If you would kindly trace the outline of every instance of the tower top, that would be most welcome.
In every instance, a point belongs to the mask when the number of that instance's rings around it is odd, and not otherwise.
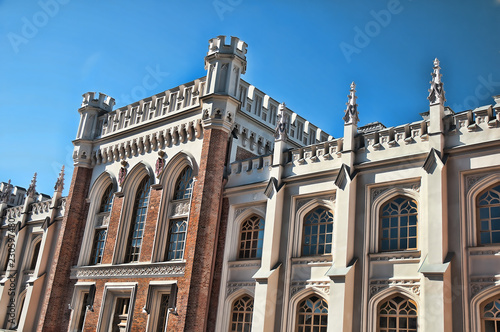
[[[346,106],[345,114],[343,118],[345,122],[345,124],[352,124],[356,125],[359,121],[359,114],[357,110],[357,106],[356,102],[357,96],[355,95],[356,91],[355,89],[356,85],[353,81],[350,86],[350,93],[348,96],[348,102],[346,103],[347,107]]]
[[[226,36],[219,36],[209,40],[209,49],[207,53],[207,56],[217,53],[222,54],[233,54],[239,56],[241,59],[246,60],[247,47],[248,45],[243,41],[236,37],[231,36],[231,42],[228,46],[226,43]]]
[[[440,72],[439,60],[435,57],[432,76],[432,80],[430,82],[431,86],[429,90],[429,94],[428,99],[431,105],[438,104],[442,104],[446,101],[445,97],[445,93],[441,79],[442,74]]]
[[[83,99],[81,106],[82,108],[87,106],[92,107],[99,108],[108,112],[111,112],[115,103],[115,99],[102,93],[98,93],[99,97],[95,98],[96,93],[94,92],[88,92],[82,95]]]

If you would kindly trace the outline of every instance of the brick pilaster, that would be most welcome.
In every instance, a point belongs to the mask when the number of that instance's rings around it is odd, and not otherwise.
[[[77,264],[78,256],[80,247],[88,209],[88,205],[85,200],[87,196],[92,173],[92,169],[77,166],[74,170],[69,193],[66,201],[65,214],[60,224],[51,226],[60,228],[50,267],[47,273],[47,285],[42,298],[40,318],[37,328],[38,332],[67,331],[71,312],[67,307],[71,300],[75,280],[70,280],[70,273],[71,267]]]

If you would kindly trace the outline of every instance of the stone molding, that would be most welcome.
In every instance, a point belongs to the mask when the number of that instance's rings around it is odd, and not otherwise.
[[[420,192],[420,181],[415,182],[389,185],[382,187],[378,187],[371,189],[371,200],[372,204],[381,194],[391,189],[404,189],[411,190],[416,192]]]
[[[255,286],[255,282],[229,282],[227,283],[226,292],[226,297],[239,290],[239,289],[246,288],[254,288]]]
[[[420,279],[392,279],[390,280],[374,280],[370,281],[370,297],[372,297],[379,292],[384,289],[396,286],[404,287],[408,289],[413,293],[420,296]]]
[[[496,285],[500,284],[500,277],[479,277],[475,278],[471,278],[470,281],[470,285],[469,283],[471,293],[471,297],[473,297],[483,290],[487,288],[496,286]]]
[[[330,292],[330,281],[293,281],[291,284],[290,296],[292,297],[297,293],[307,288],[314,288],[320,290],[326,296],[328,296]]]
[[[185,267],[185,262],[180,262],[178,263],[148,264],[146,265],[131,264],[116,266],[104,266],[82,267],[72,269],[70,279],[76,279],[113,278],[146,277],[175,277],[184,275]]]

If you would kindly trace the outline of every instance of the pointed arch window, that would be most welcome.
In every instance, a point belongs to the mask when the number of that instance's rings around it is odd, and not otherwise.
[[[128,235],[128,239],[126,249],[126,253],[125,262],[134,262],[138,261],[141,249],[148,204],[150,191],[149,176],[145,176],[139,185],[136,193],[132,218]]]
[[[485,304],[481,309],[481,316],[482,332],[500,332],[500,296],[490,301]]]
[[[323,207],[317,207],[306,215],[304,219],[303,232],[302,253],[305,256],[332,254],[333,236],[333,212],[330,210]]]
[[[186,166],[176,181],[174,195],[174,200],[188,199],[192,196],[193,182],[193,172],[191,167]]]
[[[264,230],[264,219],[258,216],[254,215],[244,221],[241,226],[240,235],[240,241],[238,257],[240,259],[253,259],[262,257],[263,240]]]
[[[478,239],[480,244],[483,245],[500,244],[500,185],[497,185],[488,189],[479,195],[477,200],[478,220]]]
[[[328,305],[326,301],[320,297],[315,295],[311,295],[305,299],[300,302],[298,306],[297,321],[297,332],[308,332],[312,331],[325,332],[327,331],[328,309]]]
[[[380,251],[392,251],[417,249],[417,228],[418,210],[416,201],[407,197],[402,196],[398,196],[388,202],[384,205],[382,207],[380,215],[381,220],[380,225]]]
[[[417,332],[417,305],[413,300],[397,295],[379,305],[379,317],[378,324],[379,328],[378,331],[383,332]]]
[[[239,332],[241,331],[246,332],[251,332],[253,309],[253,298],[247,295],[244,295],[234,301],[232,306],[230,327],[229,332]]]
[[[94,227],[94,234],[89,265],[96,265],[101,263],[103,254],[104,248],[107,232],[107,228],[113,200],[113,185],[109,184],[102,196],[101,199],[98,212],[96,215]]]
[[[30,270],[34,270],[36,267],[37,262],[39,254],[41,242],[41,239],[38,239],[36,243],[35,243],[33,247],[31,260],[29,268]]]

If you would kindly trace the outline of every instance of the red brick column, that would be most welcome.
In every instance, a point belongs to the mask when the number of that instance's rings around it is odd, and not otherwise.
[[[71,267],[77,264],[78,256],[87,215],[88,211],[88,205],[85,200],[88,194],[89,186],[92,173],[92,169],[76,166],[74,170],[69,193],[66,202],[65,215],[59,225],[54,225],[50,227],[60,227],[55,249],[50,268],[47,273],[47,287],[42,298],[40,320],[37,327],[37,332],[67,331],[71,312],[68,308],[68,305],[71,301],[72,294],[75,281],[70,279],[70,273]]]
[[[179,316],[171,319],[172,327],[177,331],[201,332],[206,330],[208,323],[208,317],[215,257],[217,245],[219,228],[219,217],[223,188],[223,174],[229,133],[220,129],[208,128],[204,130],[204,135],[200,166],[193,193],[187,236],[185,255],[186,265],[184,283],[179,284],[179,291],[177,301],[177,305]]]

